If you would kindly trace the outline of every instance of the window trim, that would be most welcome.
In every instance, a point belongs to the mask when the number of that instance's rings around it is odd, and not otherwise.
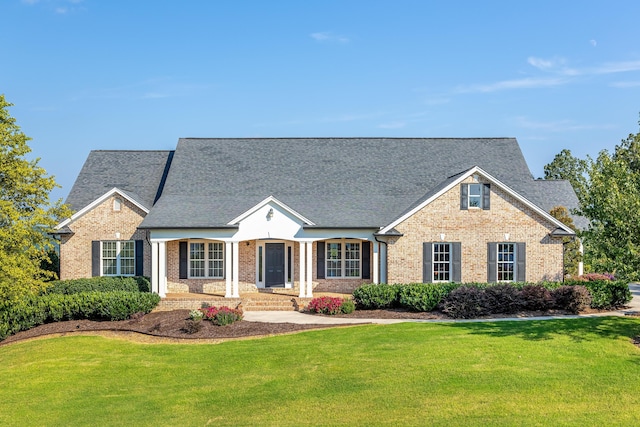
[[[325,240],[325,258],[324,263],[325,279],[362,279],[362,269],[363,265],[362,247],[363,249],[362,241],[358,239],[353,239],[344,238],[340,239],[333,239]],[[330,245],[334,243],[340,244],[340,259],[335,261],[340,261],[340,276],[331,276],[328,274],[329,270],[329,263],[335,259],[329,257]],[[347,268],[347,261],[357,261],[358,267],[358,276],[346,276]],[[346,245],[349,244],[358,244],[358,256],[357,260],[354,258],[347,258],[347,252]]]
[[[467,205],[468,209],[483,209],[483,185],[480,183],[468,183],[467,198]],[[477,187],[478,192],[472,194],[472,188]],[[477,205],[475,200],[472,205],[472,198],[477,199]]]
[[[102,240],[100,243],[100,276],[110,277],[123,276],[133,277],[136,276],[136,240]],[[115,258],[111,257],[104,257],[104,243],[116,243],[116,249],[115,247],[116,254]],[[116,274],[105,274],[105,260],[115,259],[116,263]],[[133,247],[133,257],[122,257],[121,255],[123,243],[130,243]],[[133,260],[133,274],[122,273],[122,260]]]
[[[433,242],[432,245],[431,262],[432,260],[432,283],[451,283],[453,276],[453,245],[449,242]],[[448,261],[444,262],[436,260],[436,255],[444,252],[436,252],[436,245],[446,246],[447,248]],[[436,274],[442,273],[436,270],[436,265],[446,265],[448,269],[444,273],[448,275],[449,278],[446,280],[436,280]]]
[[[190,239],[187,243],[187,279],[211,279],[220,280],[225,279],[225,242],[220,241],[197,239]],[[204,258],[195,260],[203,262],[203,276],[196,276],[192,275],[192,251],[191,244],[203,244]],[[220,276],[209,275],[209,267],[210,263],[215,261],[220,261],[222,264],[222,275]],[[223,248],[219,252],[220,257],[218,258],[210,257],[209,244],[221,244]],[[217,253],[214,249],[213,254]]]
[[[514,242],[497,242],[496,245],[496,283],[511,283],[517,281],[518,255],[517,248],[517,244]],[[505,271],[500,272],[500,264],[505,265],[511,265],[512,267],[511,271],[506,271],[506,274],[510,274],[513,278],[505,280],[500,278],[500,274],[505,274]],[[512,254],[511,260],[500,260],[500,254]],[[510,245],[512,250],[510,251],[505,251],[501,252],[500,249],[504,245]]]

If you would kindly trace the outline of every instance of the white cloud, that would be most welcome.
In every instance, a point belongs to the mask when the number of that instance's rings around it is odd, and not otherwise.
[[[484,93],[515,89],[528,89],[546,87],[557,86],[565,83],[567,80],[560,78],[525,78],[523,79],[507,80],[494,83],[465,86],[459,86],[454,92],[461,93],[473,93],[477,92]]]
[[[538,121],[534,121],[522,116],[514,118],[517,125],[523,128],[537,130],[552,132],[583,131],[581,130],[612,129],[611,125],[581,124],[568,120],[563,120],[544,122]]]
[[[640,81],[623,81],[619,82],[614,82],[610,84],[611,87],[620,88],[627,88],[640,87]]]
[[[542,71],[554,73],[567,76],[571,76],[580,74],[580,71],[570,68],[566,65],[567,61],[563,58],[559,58],[545,59],[534,57],[529,57],[527,60],[528,63],[534,67]]]
[[[625,72],[636,71],[640,71],[640,61],[623,61],[625,62],[620,62],[606,63],[601,66],[594,69],[591,71],[595,74],[608,74]]]
[[[377,126],[378,128],[383,129],[397,129],[404,128],[407,124],[406,122],[402,121],[394,121],[392,122],[384,123]]]
[[[343,43],[347,43],[350,41],[347,37],[340,35],[334,34],[330,32],[316,32],[310,34],[310,37],[319,42],[326,42]]]
[[[588,42],[594,47],[598,46],[597,45],[597,41],[594,39],[592,39]]]

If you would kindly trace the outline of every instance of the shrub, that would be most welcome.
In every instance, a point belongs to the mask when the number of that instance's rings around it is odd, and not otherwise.
[[[200,320],[202,319],[196,320],[190,319],[185,321],[185,324],[183,328],[181,328],[185,333],[189,334],[193,334],[198,332],[202,329],[203,325],[201,321]]]
[[[189,319],[199,321],[203,319],[204,315],[203,311],[201,310],[190,310],[189,315]]]
[[[612,274],[606,273],[589,273],[573,278],[572,281],[588,282],[595,281],[611,281],[616,279]]]
[[[497,284],[486,287],[483,291],[484,295],[483,301],[485,305],[484,310],[486,314],[503,313],[513,313],[519,310],[522,306],[520,292],[516,287],[510,284]]]
[[[353,291],[353,299],[358,308],[363,309],[382,309],[391,307],[397,303],[398,299],[398,294],[402,286],[383,284],[367,284],[359,287]]]
[[[486,309],[486,295],[482,289],[478,287],[465,285],[452,290],[444,299],[442,303],[442,311],[453,318],[475,318],[487,314]]]
[[[555,289],[551,292],[554,302],[555,307],[559,309],[563,309],[574,313],[578,313],[585,310],[591,303],[591,296],[588,290],[585,286],[578,285],[572,286],[565,285]]]
[[[347,298],[342,301],[341,310],[342,313],[347,314],[353,313],[355,310],[355,304],[352,300]]]
[[[399,302],[401,306],[413,311],[426,312],[434,310],[447,294],[458,285],[450,283],[430,283],[428,284],[413,284],[400,287],[399,296]]]
[[[208,307],[200,309],[202,311],[204,319],[209,320],[214,324],[219,326],[223,326],[231,324],[237,321],[242,320],[243,316],[243,313],[241,309],[233,309],[229,307],[224,306],[222,307]]]
[[[521,289],[520,294],[521,303],[523,308],[529,310],[547,310],[553,306],[553,299],[550,291],[542,285],[526,285]]]
[[[614,281],[608,280],[594,280],[582,283],[588,290],[592,298],[591,307],[595,309],[608,309],[621,307],[628,303],[632,298],[632,296],[626,281]]]
[[[51,282],[51,286],[46,291],[47,294],[64,294],[68,295],[83,292],[103,292],[118,291],[139,292],[140,286],[135,277],[120,277],[102,276],[98,277],[57,281]]]
[[[309,311],[313,313],[317,313],[333,315],[340,313],[342,311],[343,299],[336,297],[325,296],[321,297],[314,298],[309,302],[308,307]]]
[[[139,292],[151,292],[151,285],[150,278],[145,276],[137,276],[133,278],[136,280],[138,287]]]

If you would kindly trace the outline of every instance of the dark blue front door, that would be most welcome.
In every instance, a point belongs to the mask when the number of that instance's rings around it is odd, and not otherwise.
[[[285,268],[284,243],[265,243],[265,268],[266,272],[265,277],[265,287],[279,286],[283,286],[285,281]]]

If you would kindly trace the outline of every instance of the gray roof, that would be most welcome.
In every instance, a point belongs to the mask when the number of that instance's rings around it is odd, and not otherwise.
[[[563,184],[540,185],[533,179],[516,140],[512,138],[280,138],[210,139],[186,138],[179,140],[161,196],[142,223],[142,228],[197,228],[224,227],[233,219],[269,196],[273,196],[313,222],[319,227],[364,227],[377,228],[387,225],[420,201],[450,181],[453,176],[478,166],[548,212],[547,203],[575,198],[572,189]],[[134,188],[125,188],[148,199],[150,193]],[[129,187],[135,182],[131,179],[127,183]],[[112,183],[105,187],[120,186]]]
[[[91,151],[72,188],[66,200],[71,209],[77,211],[85,207],[115,187],[123,191],[128,196],[149,209],[153,206],[170,161],[173,151],[138,151],[120,150],[116,151],[97,150]]]

